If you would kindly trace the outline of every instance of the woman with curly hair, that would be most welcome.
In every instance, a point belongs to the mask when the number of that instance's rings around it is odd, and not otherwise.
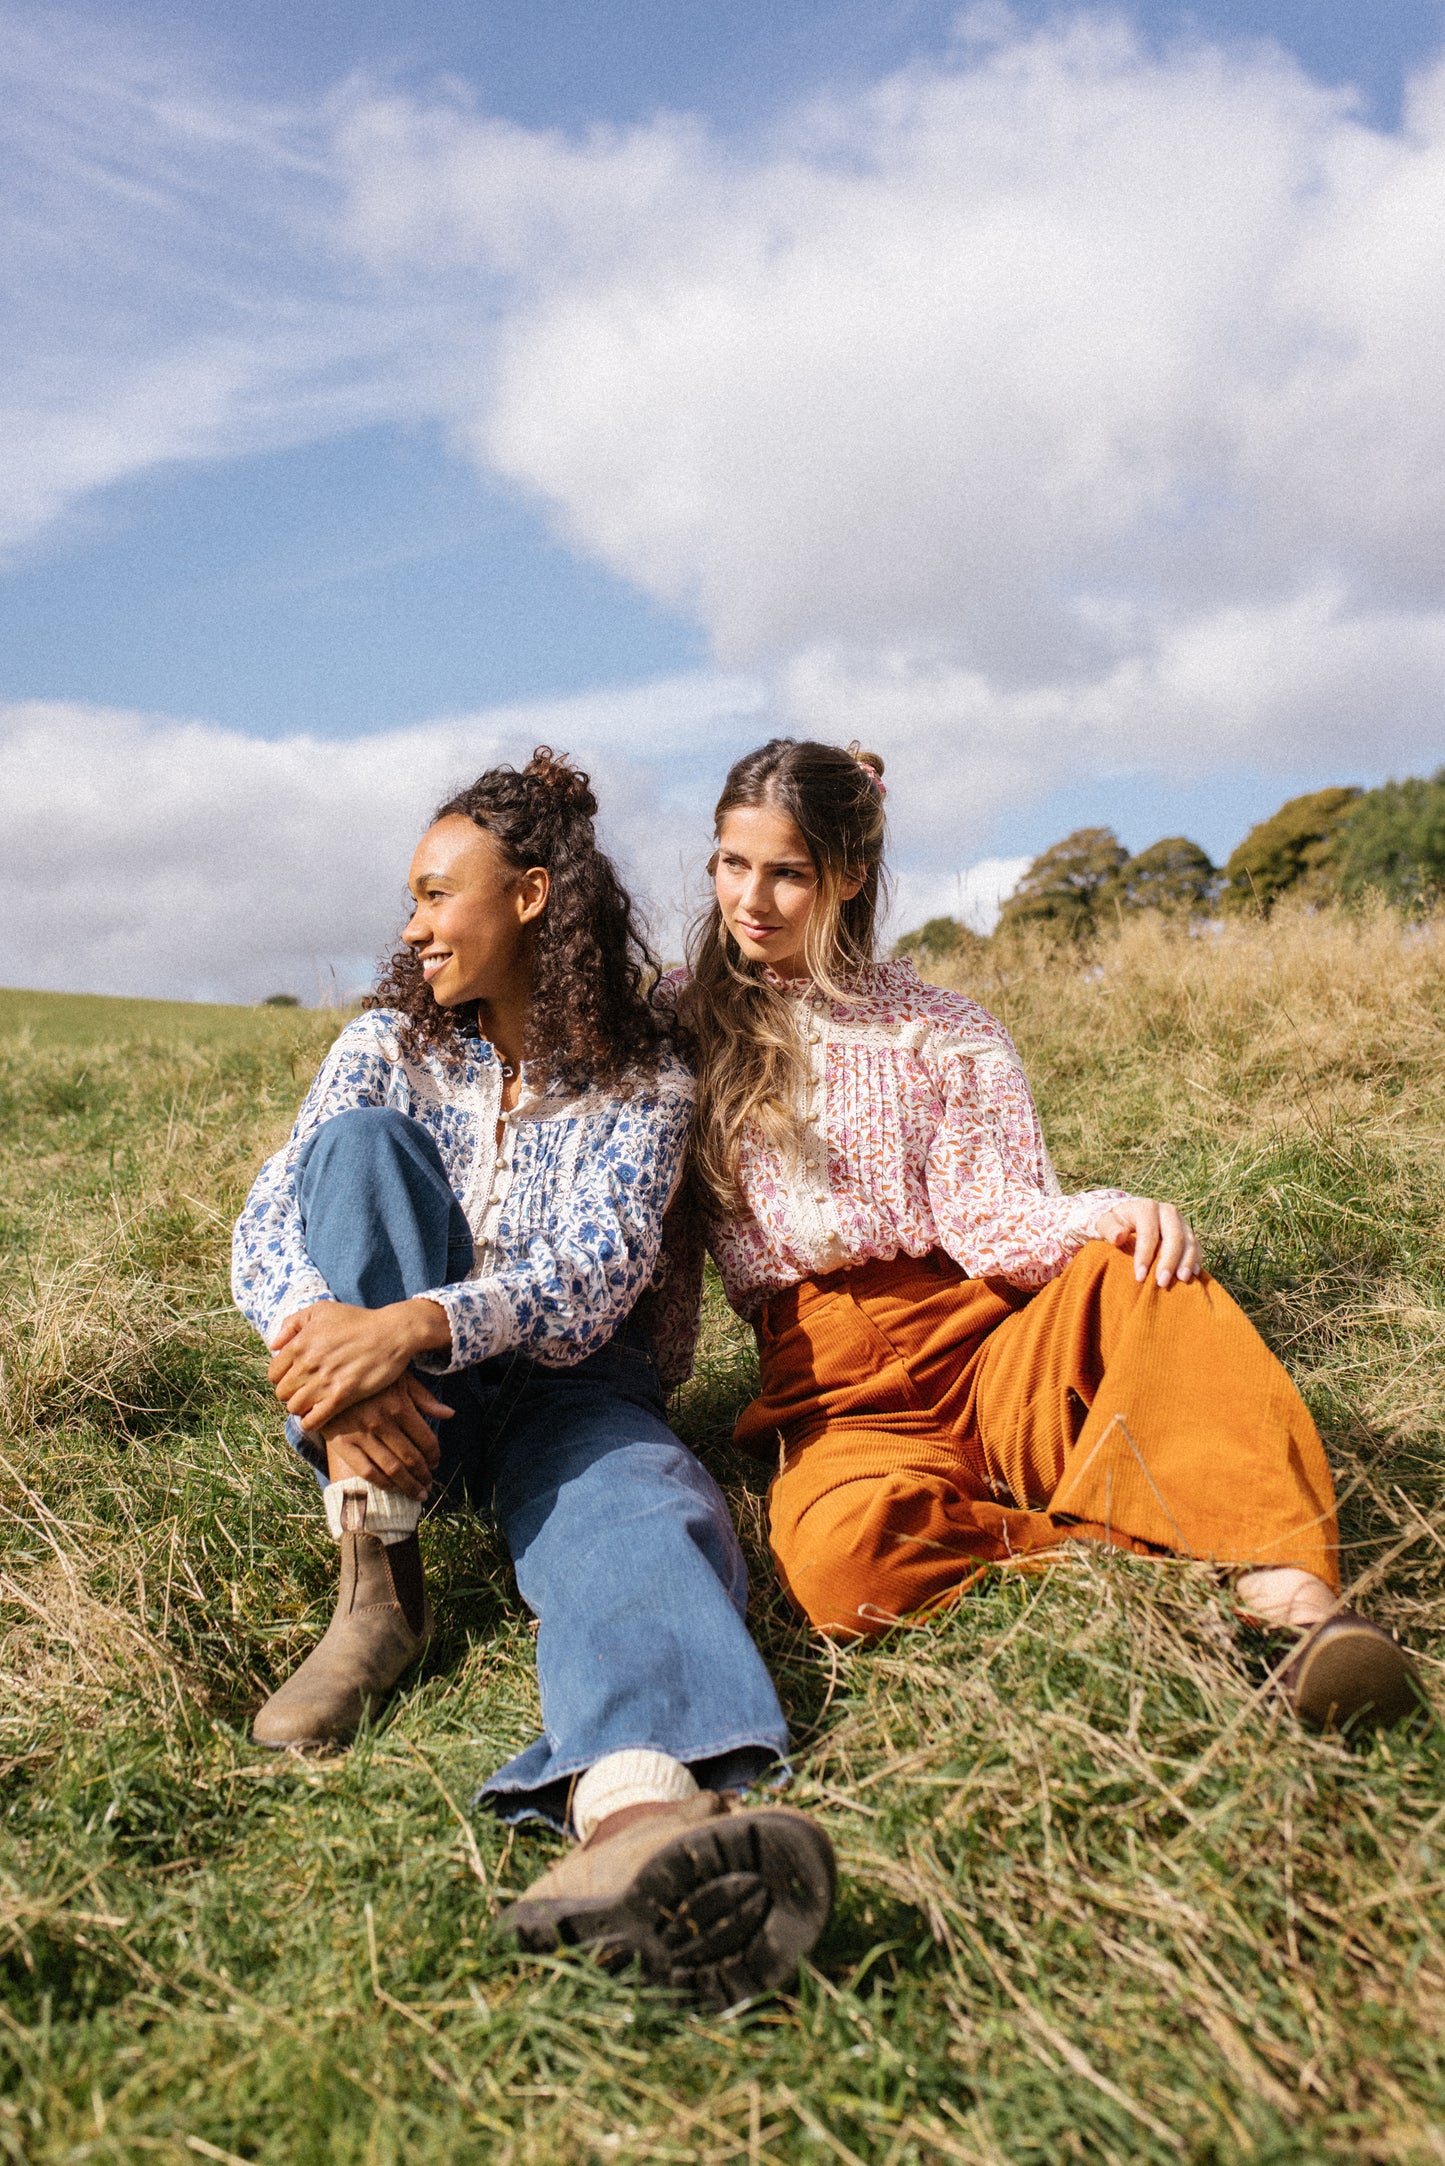
[[[1038,1558],[1071,1540],[1212,1560],[1232,1573],[1245,1613],[1299,1637],[1280,1678],[1296,1711],[1313,1722],[1392,1721],[1416,1704],[1414,1666],[1389,1633],[1340,1604],[1334,1488],[1317,1429],[1284,1369],[1202,1263],[1198,1240],[1175,1206],[1113,1188],[1061,1194],[1018,1055],[1005,1029],[973,1000],[920,982],[910,963],[876,956],[885,835],[883,761],[859,748],[775,739],[733,765],[716,809],[715,897],[693,940],[691,973],[665,982],[696,1046],[699,1101],[695,1158],[713,1253],[731,1303],[757,1329],[761,1392],[737,1422],[737,1442],[771,1461],[770,1536],[781,1579],[797,1607],[825,1634],[864,1639],[956,1601],[988,1566]]]
[[[647,995],[656,970],[612,865],[596,844],[588,778],[543,747],[521,772],[497,767],[441,806],[411,862],[412,915],[381,985],[326,1058],[286,1146],[263,1167],[235,1231],[233,1284],[238,1304],[265,1339],[290,1442],[316,1469],[340,1560],[340,1597],[326,1636],[255,1717],[255,1739],[273,1748],[345,1742],[423,1650],[432,1630],[417,1528],[425,1506],[470,1504],[496,1513],[534,1615],[545,1734],[484,1784],[484,1797],[507,1818],[572,1822],[581,1841],[509,1913],[509,1928],[534,1949],[581,1942],[640,1957],[649,1976],[725,2004],[785,1980],[822,1926],[834,1874],[827,1838],[803,1815],[776,1807],[744,1809],[735,1797],[786,1752],[783,1714],[745,1625],[746,1571],[720,1491],[666,1424],[658,1369],[639,1301],[658,1272],[662,1224],[686,1154],[694,1089]]]

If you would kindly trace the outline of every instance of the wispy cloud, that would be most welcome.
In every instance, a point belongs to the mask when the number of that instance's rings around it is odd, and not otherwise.
[[[433,410],[418,384],[417,353],[435,350],[439,311],[428,296],[383,295],[335,241],[342,180],[332,145],[336,114],[247,104],[118,28],[76,15],[0,11],[0,145],[9,175],[1,268],[10,314],[0,436],[0,546],[13,549],[43,534],[106,485],[172,461],[212,460],[314,438],[367,421]]]

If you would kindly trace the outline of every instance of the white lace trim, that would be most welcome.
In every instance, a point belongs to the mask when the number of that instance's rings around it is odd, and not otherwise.
[[[825,1006],[808,1003],[799,1018],[804,1063],[800,1084],[802,1102],[794,1107],[799,1123],[799,1144],[784,1161],[784,1176],[796,1252],[811,1271],[821,1273],[840,1268],[849,1261],[830,1187],[826,1122],[826,1090],[828,1051],[833,1027],[833,1017]]]

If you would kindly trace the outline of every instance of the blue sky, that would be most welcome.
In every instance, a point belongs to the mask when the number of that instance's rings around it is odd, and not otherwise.
[[[138,902],[116,777],[171,777],[135,817],[147,856],[219,848],[242,775],[261,834],[284,768],[314,742],[388,848],[478,746],[510,752],[544,724],[617,780],[616,840],[667,926],[722,766],[766,727],[871,738],[889,759],[905,917],[993,883],[1072,824],[1109,822],[1134,846],[1183,830],[1220,855],[1290,790],[1423,768],[1444,758],[1438,330],[1442,7],[1434,0],[1083,9],[759,0],[370,5],[155,4],[0,12],[14,218],[4,274],[16,305],[7,544],[0,559],[0,771],[31,828],[74,793],[97,808],[94,885],[64,943],[7,935],[0,970],[13,981],[253,996],[276,974],[364,972],[383,921],[354,868],[249,923],[243,866],[227,872],[230,902],[164,961]],[[331,847],[321,800],[274,817],[311,864]],[[391,797],[354,795],[390,744],[411,748]]]

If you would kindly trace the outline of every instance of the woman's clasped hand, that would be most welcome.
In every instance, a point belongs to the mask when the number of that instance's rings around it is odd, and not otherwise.
[[[371,1310],[339,1302],[316,1303],[291,1315],[276,1333],[268,1377],[279,1401],[304,1429],[323,1438],[334,1477],[352,1476],[393,1485],[405,1495],[426,1499],[440,1456],[433,1423],[452,1419],[453,1410],[408,1369],[417,1354],[450,1344],[445,1313],[432,1303],[416,1300]]]

